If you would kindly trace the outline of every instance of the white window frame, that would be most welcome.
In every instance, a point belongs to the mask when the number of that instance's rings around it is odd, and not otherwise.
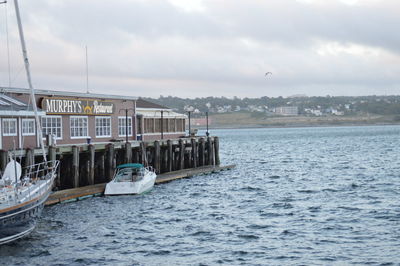
[[[21,124],[21,130],[22,136],[35,136],[36,134],[36,132],[35,119],[29,118],[31,119],[25,118],[27,119],[22,119]],[[33,132],[24,132],[24,123],[26,122],[33,122],[33,128],[32,126]],[[28,123],[27,129],[31,129],[30,128]]]
[[[43,139],[46,139],[46,136],[43,137],[44,132],[43,127],[44,129],[43,124],[43,118],[53,118],[60,119],[60,136],[59,138],[56,134],[55,139],[58,140],[62,140],[63,138],[63,125],[62,116],[46,115],[45,116],[41,116],[40,118],[42,134]]]
[[[95,132],[96,138],[104,138],[111,137],[112,133],[112,121],[111,117],[107,116],[96,116],[95,119]],[[98,130],[98,126],[103,127],[105,126],[103,125],[99,125],[97,124],[99,120],[103,120],[104,119],[109,120],[109,134],[107,135],[99,135],[97,134]]]
[[[128,137],[132,137],[133,135],[132,117],[128,116]],[[118,119],[118,136],[120,137],[124,137],[127,135],[125,134],[120,134],[120,128],[122,128],[121,124],[120,123],[120,119],[123,119],[124,122],[126,122],[126,116],[119,116]],[[126,127],[125,124],[123,127],[125,132]],[[129,120],[130,122],[130,128],[129,125]],[[129,133],[130,130],[130,135]]]
[[[3,136],[17,136],[18,134],[18,123],[16,118],[3,118],[2,121]],[[4,127],[4,122],[11,122],[11,121],[15,122],[15,133],[8,133],[4,132],[5,126]]]
[[[73,139],[85,139],[89,137],[88,130],[89,125],[88,124],[89,121],[88,116],[70,116],[70,122],[69,120],[70,130],[70,138]],[[71,124],[73,119],[86,119],[86,135],[84,136],[72,136],[73,128]]]

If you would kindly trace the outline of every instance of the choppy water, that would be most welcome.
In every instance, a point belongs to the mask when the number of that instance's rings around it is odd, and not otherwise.
[[[238,164],[236,169],[215,174],[176,181],[155,187],[151,193],[141,196],[101,197],[46,208],[37,230],[29,237],[10,245],[0,247],[0,264],[9,265],[43,264],[74,265],[172,265],[176,264],[205,265],[221,264],[232,265],[341,265],[346,264],[399,265],[400,258],[400,126],[395,126],[368,127],[228,130],[216,130],[211,133],[220,136],[222,164]]]

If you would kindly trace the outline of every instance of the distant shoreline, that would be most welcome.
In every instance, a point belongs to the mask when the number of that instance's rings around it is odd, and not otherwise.
[[[316,127],[314,128],[334,127],[357,127],[378,126],[391,126],[400,125],[400,124],[356,124],[352,125],[348,124],[336,125],[331,124],[333,125],[296,125],[288,126],[290,125],[284,126],[258,126],[238,127],[209,127],[209,130],[222,129],[256,129],[277,128],[311,128]],[[206,130],[206,128],[197,128],[200,130]]]
[[[332,124],[305,124],[299,125],[301,124],[279,125],[239,125],[241,126],[235,125],[225,125],[221,126],[215,125],[216,126],[212,125],[209,126],[209,130],[228,129],[251,129],[274,128],[297,128],[328,127],[356,127],[379,126],[393,126],[400,125],[400,122],[396,123],[354,123]],[[199,130],[206,130],[206,127],[194,126],[190,126]]]

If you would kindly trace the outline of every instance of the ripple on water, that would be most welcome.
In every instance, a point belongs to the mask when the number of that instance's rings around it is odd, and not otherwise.
[[[256,240],[260,238],[258,235],[250,234],[242,234],[238,235],[239,238],[244,239],[249,241],[252,240]]]
[[[137,197],[99,197],[46,208],[36,231],[27,238],[0,247],[0,265],[42,265],[44,261],[50,265],[235,265],[347,265],[351,264],[396,265],[400,263],[398,252],[400,245],[398,230],[400,211],[398,200],[400,194],[399,161],[397,157],[400,152],[399,126],[371,127],[224,130],[212,132],[220,136],[221,161],[225,164],[237,164],[237,169],[185,179],[155,187],[151,193]]]

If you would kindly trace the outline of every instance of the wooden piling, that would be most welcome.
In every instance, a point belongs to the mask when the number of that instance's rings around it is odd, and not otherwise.
[[[148,164],[147,157],[146,147],[144,142],[141,142],[140,145],[140,153],[141,157],[140,162],[145,166],[149,165]]]
[[[184,169],[185,158],[184,154],[185,156],[185,148],[184,141],[181,139],[179,139],[179,161],[178,168],[179,170]]]
[[[98,169],[96,177],[101,178],[102,182],[106,180],[107,178],[106,179],[105,162],[105,154],[102,152],[98,154],[96,161],[97,169]]]
[[[136,162],[140,162],[147,166],[151,165],[155,168],[158,174],[168,172],[209,165],[211,166],[220,164],[219,148],[219,141],[218,137],[213,137],[203,138],[194,137],[190,138],[181,138],[178,140],[157,140],[152,143],[142,141],[140,142],[128,143],[94,144],[70,146],[48,147],[48,156],[49,160],[55,160],[56,158],[60,160],[59,174],[56,181],[56,186],[61,189],[70,188],[75,188],[84,185],[92,185],[103,182],[108,182],[113,176],[117,164]],[[17,150],[15,156],[19,158],[25,156],[21,163],[25,166],[32,165],[35,163],[35,155],[40,151],[35,149],[26,149],[25,151]],[[4,170],[9,159],[8,156],[9,152],[0,150],[0,170]]]
[[[81,158],[81,160],[82,168],[80,173],[82,177],[81,176],[80,186],[85,186],[90,185],[90,179],[89,181],[90,173],[90,154],[87,153],[82,156],[84,158],[83,162]]]
[[[208,159],[207,163],[208,165],[212,165],[214,164],[213,155],[214,153],[213,148],[212,139],[213,138],[209,137],[207,139],[207,155],[208,153],[207,159]]]
[[[169,172],[173,171],[173,147],[172,142],[171,140],[167,140],[167,172]]]
[[[55,161],[56,159],[56,147],[52,146],[49,146],[48,149],[48,160],[51,161]],[[55,181],[56,182],[52,185],[55,187],[59,187],[60,185],[60,177],[58,174]],[[55,166],[53,163],[51,165],[52,167]]]
[[[8,162],[8,151],[2,150],[0,150],[0,166],[3,172],[4,172],[5,169]]]
[[[115,158],[115,153],[114,144],[108,144],[106,150],[106,172],[107,170],[106,176],[106,180],[107,182],[111,180],[112,179],[114,174],[116,161]]]
[[[154,140],[154,160],[153,165],[155,169],[157,174],[159,174],[161,171],[161,166],[160,149],[160,143],[157,139],[155,142]]]
[[[55,161],[56,159],[56,147],[52,146],[49,146],[48,149],[48,160],[51,161]]]
[[[161,161],[162,159],[161,168],[161,173],[164,173],[168,171],[168,151],[166,145],[162,145],[161,148]]]
[[[205,140],[204,138],[200,138],[198,148],[199,164],[199,166],[204,166],[205,164]]]
[[[79,149],[77,146],[73,146],[72,149],[72,157],[73,155],[72,164],[72,184],[74,188],[80,187],[79,186]]]
[[[29,148],[26,151],[26,155],[25,160],[24,167],[28,167],[35,164],[34,150]],[[56,178],[59,179],[59,176]]]
[[[174,171],[179,169],[179,163],[180,165],[179,157],[180,155],[179,148],[177,147],[173,149],[174,160],[173,163],[174,164],[173,167]]]
[[[90,185],[94,185],[95,165],[95,146],[91,144],[88,147],[89,152],[88,169],[88,184]]]
[[[198,161],[197,142],[195,138],[192,138],[191,141],[192,150],[191,151],[192,159],[191,157],[192,163],[192,168],[197,168],[198,166]]]
[[[139,154],[140,156],[139,149],[133,148],[132,151],[132,162],[135,163],[139,163],[140,161]]]
[[[132,149],[131,144],[130,142],[126,142],[125,145],[125,163],[131,163],[132,161]]]
[[[220,164],[219,147],[219,139],[218,137],[214,137],[214,151],[215,165],[219,166]]]

